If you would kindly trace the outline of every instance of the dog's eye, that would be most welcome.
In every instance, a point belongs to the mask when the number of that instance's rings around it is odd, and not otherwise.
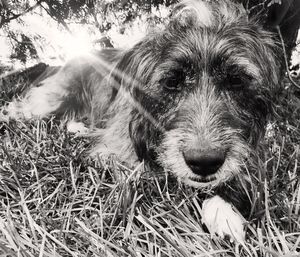
[[[173,71],[171,74],[166,76],[166,78],[163,78],[160,82],[164,88],[165,89],[171,91],[180,91],[183,84],[186,78],[186,76],[184,72],[182,71]]]
[[[227,85],[229,89],[235,90],[239,90],[242,89],[244,82],[243,84],[243,79],[238,75],[230,75],[229,77],[228,75],[227,81],[228,85]]]

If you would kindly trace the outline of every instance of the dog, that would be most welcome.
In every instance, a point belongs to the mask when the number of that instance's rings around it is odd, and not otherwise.
[[[256,149],[264,135],[267,122],[272,112],[272,95],[279,82],[280,52],[274,35],[263,28],[256,17],[249,17],[243,6],[230,0],[214,1],[189,0],[181,2],[174,7],[168,23],[164,28],[150,33],[130,49],[124,51],[113,49],[107,49],[95,54],[70,61],[56,73],[44,79],[38,87],[31,88],[23,98],[13,101],[2,110],[2,117],[11,118],[42,118],[53,114],[71,119],[86,119],[92,128],[100,128],[95,145],[90,154],[114,154],[121,160],[130,164],[144,161],[151,170],[163,170],[174,176],[181,182],[201,190],[209,188],[214,195],[210,195],[203,203],[202,219],[209,231],[223,237],[228,235],[241,243],[245,237],[244,221],[251,209],[251,199],[249,199],[249,173],[255,172],[259,169],[255,161]]]

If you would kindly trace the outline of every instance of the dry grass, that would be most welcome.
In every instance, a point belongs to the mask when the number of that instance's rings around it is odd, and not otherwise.
[[[56,120],[1,123],[0,174],[0,256],[131,256],[135,257],[158,256],[180,257],[205,256],[300,256],[300,154],[299,150],[300,136],[300,99],[292,88],[286,88],[280,98],[278,109],[278,119],[273,123],[266,139],[266,159],[265,164],[268,180],[262,181],[264,198],[262,208],[255,213],[248,226],[247,241],[244,246],[229,242],[208,234],[203,229],[201,222],[201,210],[197,191],[180,186],[171,178],[166,178],[164,174],[144,173],[142,165],[129,169],[113,158],[92,160],[85,156],[85,151],[91,140],[87,138],[80,138],[66,132],[64,124]],[[2,100],[6,100],[7,95],[2,90]]]

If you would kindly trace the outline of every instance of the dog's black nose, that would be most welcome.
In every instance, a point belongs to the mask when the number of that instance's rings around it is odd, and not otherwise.
[[[207,150],[193,149],[189,149],[183,153],[185,160],[186,163],[193,172],[194,173],[198,175],[205,176],[211,175],[217,172],[218,170],[223,164],[225,160],[225,151],[221,149],[211,149]]]

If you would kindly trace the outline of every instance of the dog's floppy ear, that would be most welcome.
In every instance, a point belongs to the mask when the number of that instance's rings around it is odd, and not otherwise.
[[[144,91],[145,86],[149,81],[158,63],[161,58],[161,54],[158,47],[157,37],[156,37],[151,34],[146,37],[130,49],[124,52],[120,57],[116,64],[111,73],[111,83],[115,83],[113,84],[117,91],[121,86],[128,92],[132,95],[135,88],[139,88]]]
[[[145,102],[146,88],[148,87],[149,80],[152,75],[158,61],[158,57],[154,55],[159,53],[153,52],[154,41],[151,37],[147,37],[142,41],[122,54],[111,73],[110,79],[110,83],[113,83],[114,91],[114,99],[119,91],[119,98],[126,98],[127,104],[131,105],[131,110],[129,120],[129,126],[128,128],[130,137],[137,155],[141,161],[145,159],[149,161],[154,159],[153,144],[153,140],[158,137],[153,135],[156,134],[157,130],[152,123],[154,119],[145,107]]]
[[[121,85],[129,81],[131,77],[130,67],[132,66],[132,62],[134,57],[134,48],[122,53],[114,68],[112,70],[110,75],[109,82],[113,89],[113,93],[111,99],[112,100],[114,100],[119,90]]]
[[[129,132],[131,140],[132,140],[135,151],[140,161],[145,160],[150,163],[156,159],[156,152],[154,147],[155,141],[159,139],[159,133],[158,131],[149,120],[144,117],[142,113],[138,112],[137,110],[133,110],[131,114],[131,120],[129,124]]]

